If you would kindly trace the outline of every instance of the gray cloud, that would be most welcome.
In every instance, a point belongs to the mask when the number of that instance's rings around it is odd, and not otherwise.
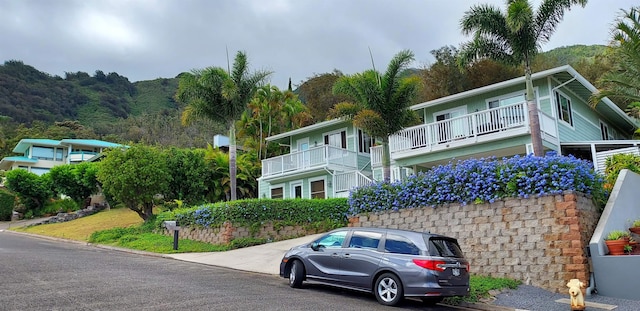
[[[252,68],[273,70],[272,83],[284,89],[290,76],[295,85],[315,74],[338,69],[346,73],[360,72],[371,67],[369,47],[379,69],[384,69],[390,58],[401,49],[410,49],[416,53],[416,68],[432,60],[430,51],[446,45],[458,45],[468,39],[459,32],[459,19],[473,3],[492,3],[502,8],[504,0],[469,1],[461,0],[405,0],[393,1],[371,0],[279,0],[270,1],[250,0],[239,1],[175,0],[110,0],[94,1],[72,0],[0,0],[0,60],[17,59],[53,75],[62,75],[66,72],[84,71],[92,74],[96,70],[119,73],[134,81],[175,76],[181,72],[209,66],[226,66],[226,48],[232,58],[236,51],[243,50],[248,53]],[[585,8],[575,8],[568,13],[549,43],[543,46],[543,50],[574,44],[607,44],[611,25],[621,8],[627,9],[636,3],[631,0],[591,0]]]

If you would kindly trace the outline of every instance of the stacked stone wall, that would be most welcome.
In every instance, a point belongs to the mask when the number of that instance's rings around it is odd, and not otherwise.
[[[231,222],[226,222],[220,226],[207,228],[191,227],[180,227],[179,238],[205,242],[213,244],[227,244],[234,239],[243,238],[264,238],[274,241],[303,236],[318,233],[317,230],[306,228],[302,226],[274,226],[271,222],[267,223],[256,230],[248,227],[240,226],[234,226]],[[174,232],[164,229],[163,234],[172,236]]]
[[[457,238],[466,256],[471,261],[471,273],[496,277],[506,277],[516,279],[535,286],[558,292],[565,292],[567,280],[577,278],[588,284],[589,268],[585,251],[600,215],[589,196],[568,192],[562,195],[546,196],[526,199],[512,198],[497,201],[490,204],[473,204],[469,205],[451,204],[433,208],[429,207],[355,216],[350,221],[350,226],[359,227],[381,227],[431,232],[451,236]]]

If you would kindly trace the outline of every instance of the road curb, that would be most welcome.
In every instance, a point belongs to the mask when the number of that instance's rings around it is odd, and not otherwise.
[[[462,302],[457,306],[461,307],[478,310],[485,311],[527,311],[529,310],[517,309],[509,307],[505,307],[491,304],[481,303],[470,303]],[[454,306],[449,306],[452,307],[456,307]]]

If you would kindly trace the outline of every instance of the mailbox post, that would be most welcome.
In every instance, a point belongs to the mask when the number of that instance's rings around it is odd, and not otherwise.
[[[173,250],[178,250],[178,241],[179,231],[180,227],[178,225],[176,221],[163,221],[163,227],[164,227],[168,230],[173,230],[174,235],[173,244]]]

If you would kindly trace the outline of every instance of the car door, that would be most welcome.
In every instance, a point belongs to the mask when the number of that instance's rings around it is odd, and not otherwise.
[[[382,254],[379,249],[382,234],[377,232],[360,231],[354,230],[345,249],[343,250],[340,268],[346,285],[366,289],[370,289],[373,276],[377,270],[382,257]]]
[[[306,259],[309,265],[305,265],[307,277],[329,282],[341,282],[340,279],[341,274],[340,269],[340,264],[343,252],[343,245],[347,237],[348,230],[343,230],[339,231],[335,231],[321,237],[313,242]]]

